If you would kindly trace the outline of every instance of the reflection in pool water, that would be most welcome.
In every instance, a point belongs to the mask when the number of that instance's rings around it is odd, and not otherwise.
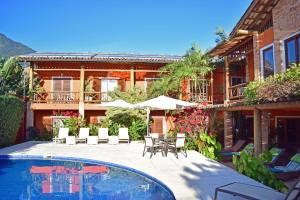
[[[24,199],[33,200],[37,199],[41,200],[46,199],[102,199],[106,200],[133,199],[174,199],[168,190],[156,182],[148,178],[121,168],[77,162],[52,160],[46,160],[10,159],[0,159],[0,199]]]

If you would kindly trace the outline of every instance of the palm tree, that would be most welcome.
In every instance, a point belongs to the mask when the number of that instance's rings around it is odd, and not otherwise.
[[[172,63],[167,65],[161,69],[161,80],[154,82],[151,87],[149,91],[149,96],[169,95],[176,94],[180,96],[182,92],[182,84],[184,80],[189,80],[189,79],[193,80],[202,79],[209,73],[214,69],[213,65],[211,64],[209,56],[205,53],[203,53],[199,47],[194,43],[191,48],[187,50],[186,53],[181,61]]]

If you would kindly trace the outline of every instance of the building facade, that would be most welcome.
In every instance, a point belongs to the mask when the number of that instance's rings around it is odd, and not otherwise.
[[[225,95],[224,108],[220,110],[224,113],[224,143],[225,147],[231,147],[235,141],[242,138],[254,141],[256,154],[267,148],[271,144],[275,144],[281,147],[289,148],[292,151],[300,151],[300,102],[297,101],[272,103],[264,105],[246,106],[239,106],[244,100],[244,89],[250,81],[261,80],[277,73],[284,72],[289,68],[291,63],[299,63],[300,55],[300,1],[296,0],[254,0],[234,28],[230,35],[229,39],[217,45],[210,53],[213,56],[218,56],[224,58],[225,83]]]
[[[22,62],[30,63],[30,68],[29,72],[30,78],[30,91],[32,91],[31,97],[28,104],[27,121],[27,127],[37,127],[42,133],[45,129],[50,131],[56,116],[53,112],[70,111],[79,112],[87,121],[87,123],[97,123],[105,115],[106,109],[98,105],[111,100],[108,93],[118,88],[122,91],[127,91],[135,86],[139,87],[146,91],[153,82],[160,79],[160,68],[169,63],[180,61],[182,56],[152,55],[122,54],[86,53],[33,53],[17,58]],[[196,102],[206,102],[210,103],[223,101],[223,88],[218,88],[218,85],[214,85],[214,81],[222,83],[223,75],[222,68],[217,68],[214,73],[210,74],[203,80],[185,80],[182,86],[182,99],[187,101]],[[157,111],[151,113],[153,119],[152,130],[154,132],[163,133],[167,128],[166,120],[163,112]],[[201,82],[201,88],[200,86],[196,83]]]

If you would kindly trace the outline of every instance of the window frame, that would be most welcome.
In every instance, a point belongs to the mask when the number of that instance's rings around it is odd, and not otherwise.
[[[52,76],[51,91],[51,92],[55,92],[54,89],[54,79],[63,78],[70,79],[70,91],[68,92],[73,92],[73,77],[69,76]],[[59,92],[65,92],[63,91],[56,91]]]
[[[260,69],[261,73],[260,77],[263,79],[267,77],[264,77],[264,61],[265,55],[264,57],[264,52],[272,48],[273,55],[274,71],[273,75],[277,74],[276,73],[276,69],[275,56],[274,43],[267,45],[261,48],[260,49]]]
[[[283,40],[284,50],[284,57],[285,69],[286,71],[289,67],[288,58],[288,50],[287,46],[288,42],[293,41],[295,42],[295,55],[296,63],[300,63],[300,56],[299,54],[300,50],[300,46],[298,42],[298,39],[300,39],[300,32],[296,32],[296,33]]]

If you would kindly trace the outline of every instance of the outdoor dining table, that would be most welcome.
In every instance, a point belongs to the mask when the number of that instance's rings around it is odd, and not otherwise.
[[[158,138],[160,145],[161,143],[162,147],[163,156],[167,157],[168,150],[168,146],[171,144],[174,144],[176,141],[176,137],[160,137]]]

